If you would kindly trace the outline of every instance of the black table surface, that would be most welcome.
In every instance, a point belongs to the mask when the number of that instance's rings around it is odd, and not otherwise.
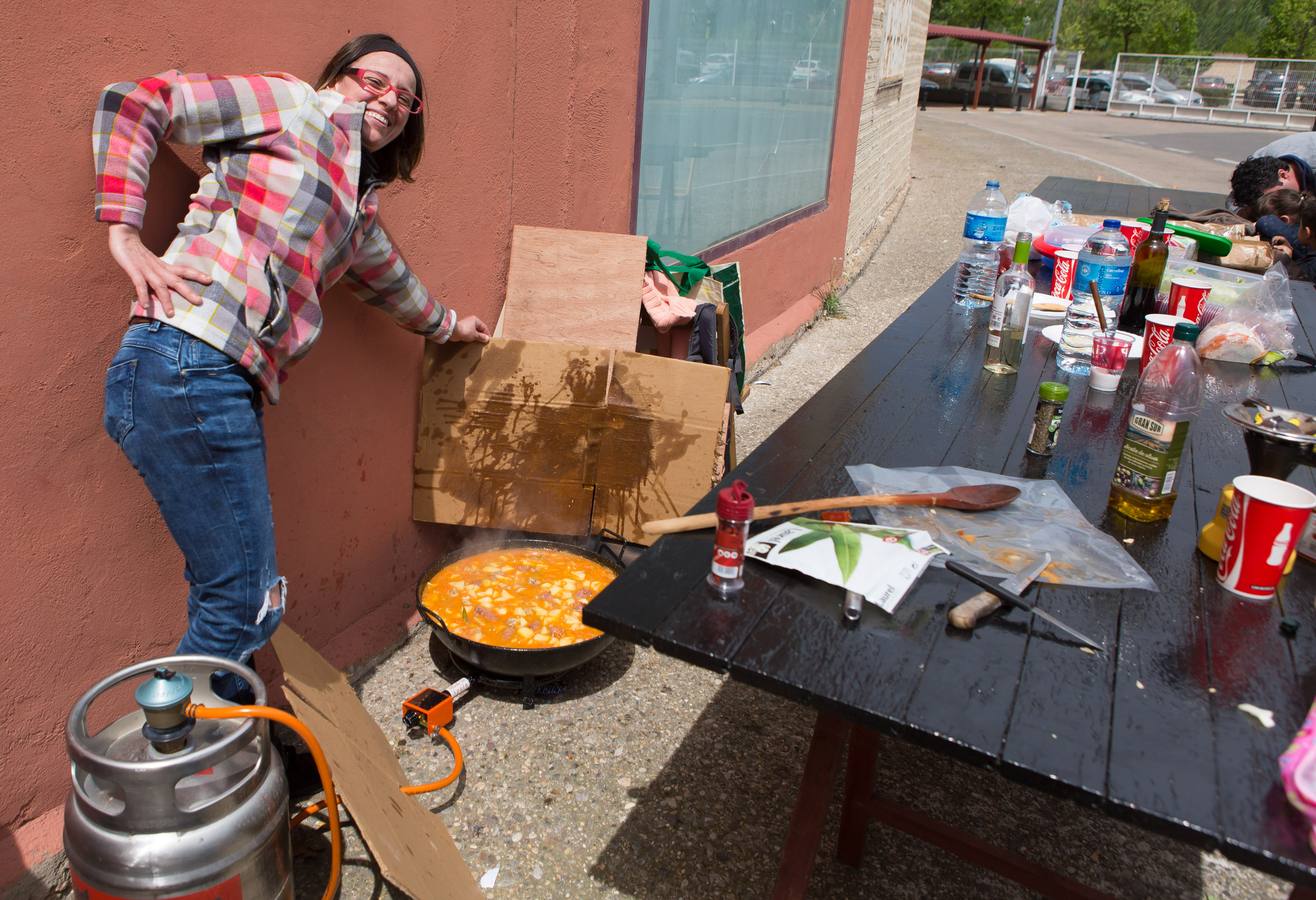
[[[1016,376],[993,376],[982,369],[988,310],[964,311],[952,305],[950,270],[727,477],[745,479],[758,504],[856,493],[844,467],[868,462],[887,467],[953,465],[1057,481],[1093,524],[1118,538],[1157,582],[1158,592],[1038,587],[1033,601],[1105,646],[1105,654],[1084,654],[1044,623],[1016,610],[1000,613],[968,634],[948,627],[945,612],[976,590],[945,570],[930,569],[891,616],[868,606],[858,627],[842,625],[840,588],[750,561],[741,594],[725,602],[704,585],[711,558],[710,531],[665,536],[585,608],[585,623],[804,704],[999,770],[1007,777],[1081,802],[1292,881],[1316,886],[1316,857],[1307,845],[1305,820],[1285,801],[1277,760],[1304,719],[1316,689],[1316,566],[1300,560],[1273,604],[1243,603],[1215,585],[1215,564],[1194,549],[1198,530],[1212,517],[1220,488],[1249,469],[1240,431],[1219,413],[1222,405],[1252,396],[1304,411],[1316,411],[1316,372],[1268,370],[1206,360],[1203,408],[1192,427],[1178,499],[1169,522],[1142,525],[1106,510],[1111,479],[1136,379],[1127,377],[1116,394],[1088,392],[1085,381],[1054,369],[1054,346],[1031,330],[1023,366]],[[1143,215],[1162,195],[1196,209],[1222,198],[1125,185],[1050,178],[1033,192],[1046,199],[1071,199],[1077,212]],[[1024,445],[1042,379],[1071,384],[1056,454],[1048,460],[1026,457]],[[1298,350],[1310,353],[1316,301],[1311,285],[1294,283]],[[1267,729],[1236,707],[1245,702],[1274,711],[1276,727]],[[1284,615],[1301,621],[1295,638],[1279,632]],[[1311,469],[1300,468],[1291,480],[1316,489]],[[693,511],[713,510],[712,492]]]

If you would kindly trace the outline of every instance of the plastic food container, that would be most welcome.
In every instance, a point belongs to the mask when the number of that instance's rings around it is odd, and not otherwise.
[[[1220,306],[1232,306],[1241,295],[1264,281],[1264,275],[1189,260],[1172,257],[1167,261],[1165,273],[1158,292],[1161,297],[1168,297],[1172,279],[1178,276],[1191,276],[1204,279],[1212,285],[1208,302]]]

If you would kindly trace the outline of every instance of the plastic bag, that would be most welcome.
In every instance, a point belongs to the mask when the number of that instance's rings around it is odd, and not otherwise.
[[[993,483],[1013,485],[1021,490],[1020,496],[1002,509],[979,512],[966,512],[940,508],[902,507],[870,507],[875,523],[927,531],[934,541],[950,550],[954,557],[986,575],[1000,577],[1019,572],[1049,551],[1054,559],[1039,580],[1050,583],[1098,588],[1156,590],[1155,583],[1114,538],[1096,529],[1084,517],[1056,482],[1012,477],[960,467],[923,467],[891,469],[868,464],[846,467],[860,494],[937,492],[963,485]],[[942,565],[941,557],[934,557],[933,565]]]
[[[1009,206],[1006,229],[1006,242],[1015,243],[1018,232],[1025,231],[1035,236],[1042,234],[1053,221],[1053,207],[1041,199],[1026,193],[1020,193]]]
[[[1197,352],[1203,358],[1254,364],[1270,364],[1296,356],[1293,330],[1297,321],[1293,311],[1292,296],[1287,275],[1282,264],[1274,264],[1267,270],[1263,279],[1236,295],[1217,297],[1215,289],[1210,296],[1202,319],[1204,325],[1196,343]]]

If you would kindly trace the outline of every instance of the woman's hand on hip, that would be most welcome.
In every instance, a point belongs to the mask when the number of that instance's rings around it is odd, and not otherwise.
[[[194,306],[203,302],[188,281],[209,285],[213,281],[210,276],[192,267],[167,263],[147,249],[141,242],[139,229],[124,223],[114,223],[109,226],[108,242],[111,255],[132,281],[140,308],[150,311],[152,301],[159,302],[167,317],[172,317],[175,311],[170,291],[178,293]]]
[[[451,340],[461,342],[472,342],[487,343],[490,339],[490,333],[486,324],[479,318],[473,315],[459,319],[455,326]]]

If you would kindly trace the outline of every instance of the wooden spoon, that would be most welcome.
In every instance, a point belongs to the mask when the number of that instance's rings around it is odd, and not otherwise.
[[[861,495],[798,501],[758,506],[754,508],[753,519],[757,520],[846,507],[901,506],[941,507],[967,511],[981,511],[999,508],[1013,501],[1021,493],[1017,487],[999,484],[960,485],[944,492]],[[715,513],[706,513],[646,522],[640,527],[647,534],[663,534],[710,528],[716,525],[717,517]]]

